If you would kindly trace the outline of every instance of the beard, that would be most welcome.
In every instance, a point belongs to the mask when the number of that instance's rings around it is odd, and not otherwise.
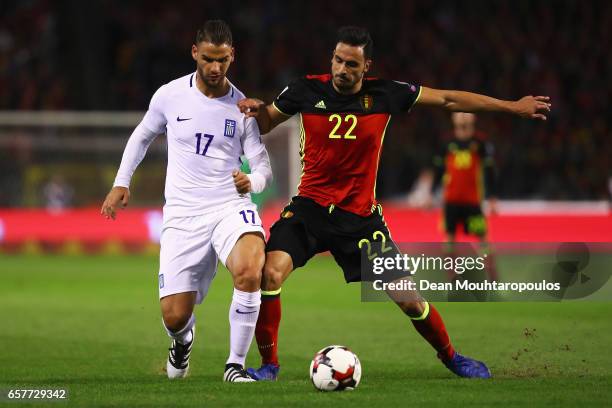
[[[357,78],[353,80],[346,76],[338,76],[334,75],[333,78],[333,82],[334,84],[338,90],[347,91],[351,91],[359,81],[363,78],[363,74]]]
[[[214,89],[222,87],[225,83],[224,78],[225,80],[225,75],[220,74],[217,76],[213,78],[210,77],[205,75],[202,69],[198,67],[197,70],[198,75],[201,80],[205,85],[206,87],[210,89]]]
[[[337,77],[337,76],[333,79],[335,86],[339,89],[347,90],[352,88],[355,84],[355,83],[347,79],[342,79],[342,77]]]

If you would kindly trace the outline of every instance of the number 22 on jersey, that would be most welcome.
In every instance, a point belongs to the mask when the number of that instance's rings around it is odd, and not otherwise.
[[[352,140],[356,139],[356,135],[351,134],[357,125],[358,120],[356,116],[352,114],[347,115],[343,118],[338,114],[333,114],[329,116],[329,122],[336,122],[333,128],[329,134],[329,139],[343,139],[341,138]],[[350,125],[344,135],[338,134],[336,133],[342,124],[344,122]]]

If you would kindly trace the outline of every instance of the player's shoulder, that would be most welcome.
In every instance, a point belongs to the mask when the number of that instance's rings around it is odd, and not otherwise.
[[[246,98],[246,95],[236,86],[230,81],[228,80],[230,87],[229,95],[231,99],[238,101],[239,100]]]
[[[390,79],[375,77],[365,77],[364,80],[364,88],[371,90],[378,90],[382,92],[387,92],[408,91],[413,93],[418,92],[419,88],[418,86],[414,84],[409,82]]]
[[[297,77],[290,81],[287,88],[292,89],[302,89],[300,90],[309,89],[315,90],[320,89],[324,89],[329,86],[331,79],[331,74],[308,74],[303,76]]]
[[[308,74],[301,78],[300,78],[303,82],[307,83],[316,84],[323,84],[328,83],[330,82],[332,77],[331,74]]]
[[[292,79],[277,97],[277,102],[281,102],[289,100],[297,102],[300,101],[309,101],[314,98],[320,98],[332,95],[329,91],[333,88],[330,85],[331,75],[327,74],[319,75],[309,75],[311,74]]]
[[[153,95],[152,100],[160,103],[164,101],[169,98],[175,97],[179,95],[184,94],[184,92],[189,91],[189,88],[195,86],[195,73],[191,73],[178,78],[172,80],[160,86]]]
[[[172,80],[161,86],[160,89],[163,92],[170,94],[179,92],[183,92],[195,86],[196,77],[195,79],[195,73],[191,73]]]

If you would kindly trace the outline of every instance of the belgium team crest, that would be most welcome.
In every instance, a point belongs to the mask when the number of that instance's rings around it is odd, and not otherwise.
[[[360,102],[362,107],[365,111],[369,111],[373,106],[373,97],[371,96],[372,95],[366,94],[362,96],[361,95]]]

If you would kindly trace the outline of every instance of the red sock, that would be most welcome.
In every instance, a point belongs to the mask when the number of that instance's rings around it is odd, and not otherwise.
[[[451,360],[455,352],[446,329],[443,321],[440,315],[433,305],[429,303],[429,312],[425,319],[421,320],[411,320],[414,326],[421,336],[429,342],[438,353],[438,355],[443,361],[447,361]]]
[[[277,357],[278,345],[277,343],[279,326],[281,318],[281,309],[280,294],[276,295],[262,295],[262,300],[258,320],[256,326],[255,333],[256,339],[263,364],[273,364],[278,366],[278,355]]]

